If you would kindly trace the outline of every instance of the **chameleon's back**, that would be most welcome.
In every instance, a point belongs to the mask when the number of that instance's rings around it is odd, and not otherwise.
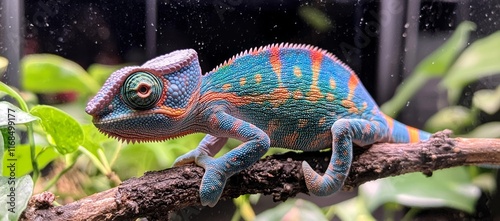
[[[203,101],[204,94],[213,101],[216,96],[222,101],[232,103],[228,106],[236,107],[232,114],[257,126],[265,131],[270,137],[273,145],[292,148],[303,148],[305,143],[312,147],[323,148],[331,145],[331,135],[330,128],[335,121],[341,118],[359,118],[384,121],[380,114],[377,106],[351,69],[331,54],[315,47],[296,45],[272,45],[241,53],[204,76],[201,92]]]

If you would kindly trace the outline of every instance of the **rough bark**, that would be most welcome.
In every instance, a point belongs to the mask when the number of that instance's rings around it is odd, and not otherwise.
[[[54,196],[47,192],[32,196],[22,220],[133,220],[139,217],[158,218],[167,216],[169,212],[192,206],[200,206],[198,190],[204,170],[196,165],[187,165],[180,167],[152,172],[148,172],[139,178],[132,178],[125,181],[117,187],[87,197],[66,205],[55,207],[51,206]],[[411,172],[422,172],[429,176],[435,170],[464,165],[485,164],[500,164],[500,139],[474,139],[450,138],[448,130],[434,134],[432,138],[425,142],[409,144],[392,144],[382,143],[373,145],[368,148],[355,148],[355,157],[348,177],[342,189],[349,190],[368,181],[390,176],[394,176]],[[273,196],[275,200],[282,201],[294,196],[300,192],[304,193],[308,192],[304,182],[301,167],[302,160],[307,160],[318,172],[323,172],[327,166],[331,151],[308,153],[290,153],[268,157],[258,162],[249,168],[235,175],[229,179],[224,191],[221,200],[234,198],[244,194],[260,193]]]

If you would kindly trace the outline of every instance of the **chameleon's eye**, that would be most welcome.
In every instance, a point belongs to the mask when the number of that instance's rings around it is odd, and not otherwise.
[[[138,110],[145,110],[154,107],[160,98],[162,94],[163,85],[161,80],[157,77],[150,73],[146,72],[136,72],[128,76],[123,85],[121,89],[121,93],[123,101],[127,104],[130,108]]]

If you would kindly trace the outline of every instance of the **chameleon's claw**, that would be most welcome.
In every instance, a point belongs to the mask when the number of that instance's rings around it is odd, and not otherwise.
[[[302,162],[302,167],[304,175],[305,182],[308,189],[311,193],[317,196],[327,196],[332,194],[336,192],[341,188],[346,177],[346,175],[339,173],[333,176],[328,171],[322,176],[312,169],[310,165],[305,161]]]
[[[208,155],[197,148],[193,150],[192,150],[189,152],[181,156],[180,156],[174,161],[173,166],[174,167],[180,166],[195,162],[197,158],[203,155]]]
[[[201,204],[204,206],[208,206],[212,207],[216,205],[221,195],[227,179],[224,168],[218,168],[217,164],[218,165],[223,165],[215,159],[197,148],[177,158],[174,163],[174,166],[178,166],[190,163],[195,163],[199,166],[204,168],[205,172],[202,180],[199,192]]]

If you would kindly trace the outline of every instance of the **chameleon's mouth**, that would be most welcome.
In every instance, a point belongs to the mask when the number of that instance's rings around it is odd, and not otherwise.
[[[169,138],[164,138],[157,136],[151,136],[137,133],[136,131],[122,131],[118,132],[107,130],[102,128],[98,128],[99,131],[104,134],[111,138],[117,139],[118,141],[128,143],[135,143],[156,142],[160,142],[168,139]]]

